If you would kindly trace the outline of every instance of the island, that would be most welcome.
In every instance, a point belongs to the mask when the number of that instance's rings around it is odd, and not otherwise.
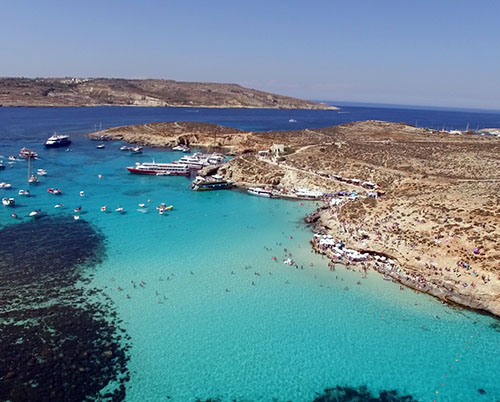
[[[205,149],[222,151],[234,155],[229,162],[211,168],[205,174],[217,173],[243,189],[253,186],[265,187],[282,197],[316,200],[316,209],[306,220],[314,226],[311,244],[315,251],[331,258],[331,270],[337,262],[364,275],[370,271],[380,272],[385,279],[400,282],[402,290],[410,288],[433,295],[443,301],[500,316],[500,190],[500,140],[496,137],[418,128],[407,124],[378,121],[363,121],[325,128],[287,131],[252,132],[206,123],[180,122],[155,123],[113,128],[89,134],[92,138],[118,140],[161,147],[170,147],[181,144]]]
[[[247,88],[241,86],[237,84],[190,82],[180,82],[172,80],[154,79],[80,78],[9,78],[0,78],[0,106],[60,107],[75,106],[131,106],[154,107],[193,107],[216,108],[255,108],[336,110],[339,108],[323,103],[308,101]]]

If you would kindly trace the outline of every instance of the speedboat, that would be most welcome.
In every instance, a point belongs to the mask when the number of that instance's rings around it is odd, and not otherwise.
[[[35,217],[39,215],[40,213],[41,215],[41,209],[37,209],[33,211],[32,210],[29,214],[29,217]]]
[[[46,170],[39,168],[41,169],[37,169],[37,175],[42,176],[47,175],[47,174]]]
[[[95,147],[98,149],[104,149],[105,147],[105,145],[104,144],[100,144]]]
[[[184,145],[179,145],[172,148],[173,151],[180,151],[185,153],[189,153],[190,152],[190,148],[188,146]]]
[[[144,208],[146,205],[144,203],[140,203],[137,205],[141,208]]]
[[[129,151],[131,148],[128,146],[125,145],[120,147],[120,151]]]
[[[3,163],[3,161],[0,161],[0,170],[2,170],[6,168],[6,167]]]
[[[59,135],[55,134],[48,138],[48,140],[44,143],[45,147],[50,148],[51,148],[67,146],[72,143],[71,142],[69,135]]]
[[[107,211],[107,207],[105,206],[101,206],[100,211],[102,212],[106,212]]]
[[[48,193],[56,195],[61,195],[62,193],[63,192],[59,189],[49,188],[47,191]]]
[[[61,203],[54,205],[54,208],[59,208],[63,206],[63,204]]]
[[[19,159],[15,156],[12,155],[8,157],[9,162],[10,161],[13,161],[14,162],[18,160]]]
[[[19,195],[30,196],[30,191],[28,190],[22,190],[22,189],[18,191],[18,193]]]
[[[12,187],[10,183],[2,182],[0,182],[0,189],[10,189]]]
[[[38,181],[38,177],[35,175],[31,175],[28,179],[28,183],[37,183]]]
[[[123,207],[119,207],[115,209],[116,212],[120,212],[120,213],[124,212],[124,208]]]
[[[75,213],[81,211],[82,207],[80,206],[79,206],[75,208],[74,211]]]
[[[74,215],[74,220],[79,220],[80,218],[80,216],[78,215]]]
[[[82,198],[84,195],[84,191],[80,191],[80,193],[79,193]]]
[[[13,198],[8,198],[4,197],[3,199],[2,197],[2,204],[6,206],[11,206],[12,208],[15,204],[15,199]]]
[[[274,196],[272,192],[272,191],[261,188],[254,187],[250,187],[247,191],[249,194],[264,197],[269,198],[273,198]]]
[[[133,147],[129,149],[132,155],[133,154],[142,154],[143,150],[143,147],[137,146],[139,147]]]

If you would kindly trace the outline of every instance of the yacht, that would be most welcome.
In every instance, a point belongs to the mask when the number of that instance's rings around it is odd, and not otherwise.
[[[186,164],[174,163],[158,163],[154,162],[148,163],[139,163],[138,161],[134,167],[127,167],[127,170],[132,173],[139,174],[145,174],[161,176],[165,175],[170,176],[180,175],[189,176],[190,172],[189,168]]]
[[[47,140],[44,145],[48,148],[64,147],[69,145],[71,142],[69,135],[59,135],[55,134],[50,137]]]
[[[273,198],[275,197],[272,192],[273,191],[261,188],[254,187],[250,187],[247,191],[249,194],[264,197],[269,198]]]
[[[214,175],[210,177],[203,177],[199,176],[192,182],[191,187],[194,191],[204,191],[225,189],[229,189],[234,186],[232,181],[223,179],[221,175]]]

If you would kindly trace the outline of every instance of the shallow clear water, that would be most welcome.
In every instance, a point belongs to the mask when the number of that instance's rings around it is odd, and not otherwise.
[[[33,197],[23,198],[16,194],[19,189],[26,188],[27,163],[18,162],[0,173],[0,179],[13,183],[13,190],[1,190],[1,197],[9,194],[17,199],[16,212],[23,220],[33,208],[41,208],[49,214],[73,213],[73,207],[82,206],[81,217],[101,229],[107,240],[107,259],[96,268],[91,286],[104,289],[113,300],[127,333],[131,336],[131,379],[127,386],[127,401],[189,400],[214,398],[256,401],[311,401],[326,388],[339,385],[353,387],[365,385],[374,393],[391,389],[423,401],[492,401],[500,399],[500,332],[491,326],[498,322],[490,317],[443,305],[434,299],[384,281],[378,274],[372,273],[362,280],[360,274],[340,268],[329,272],[326,260],[312,253],[308,243],[313,233],[302,222],[303,217],[314,208],[314,204],[264,199],[233,191],[194,193],[189,188],[189,180],[183,177],[150,177],[129,175],[124,167],[139,160],[167,161],[180,157],[177,153],[148,149],[142,156],[131,156],[118,150],[121,143],[107,142],[105,150],[96,150],[96,144],[77,134],[91,128],[88,123],[105,117],[110,124],[124,124],[148,120],[152,112],[133,109],[129,117],[122,109],[94,109],[2,109],[0,116],[5,119],[0,140],[0,155],[15,154],[22,145],[35,148],[41,155],[32,168],[45,168],[48,172],[39,185],[31,186]],[[73,132],[72,153],[63,149],[43,150],[40,144],[52,130]],[[1,206],[0,225],[12,224],[11,209]],[[154,207],[162,202],[175,206],[166,216],[159,215]],[[280,260],[291,252],[299,268],[284,265]],[[248,113],[242,125],[251,125],[260,112]],[[47,187],[60,188],[64,193],[60,197],[48,194]],[[328,125],[322,112],[318,112],[317,126]],[[216,120],[215,112],[206,111],[206,120]],[[270,115],[281,122],[283,110]],[[125,215],[113,211],[118,205],[126,209]],[[99,212],[102,205],[108,205],[109,213]],[[176,119],[186,121],[184,109]],[[225,120],[230,119],[232,111],[225,111]],[[58,201],[65,205],[61,208],[53,208]],[[148,208],[139,208],[138,203],[146,203]]]

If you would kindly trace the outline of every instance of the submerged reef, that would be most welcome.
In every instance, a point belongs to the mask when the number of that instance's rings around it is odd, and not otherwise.
[[[111,400],[123,400],[125,396],[125,383],[129,376],[126,365],[128,358],[128,337],[120,328],[110,299],[99,291],[81,285],[90,281],[88,273],[105,255],[104,236],[86,221],[73,222],[72,217],[43,218],[33,221],[7,226],[0,230],[0,346],[0,400],[19,401],[52,401],[57,400],[78,401],[90,399]]]
[[[346,386],[337,386],[334,388],[328,388],[324,390],[324,393],[315,398],[312,402],[414,402],[418,401],[410,395],[401,395],[395,390],[383,390],[378,393],[378,396],[371,393],[366,386],[361,386],[357,388],[354,388]]]

